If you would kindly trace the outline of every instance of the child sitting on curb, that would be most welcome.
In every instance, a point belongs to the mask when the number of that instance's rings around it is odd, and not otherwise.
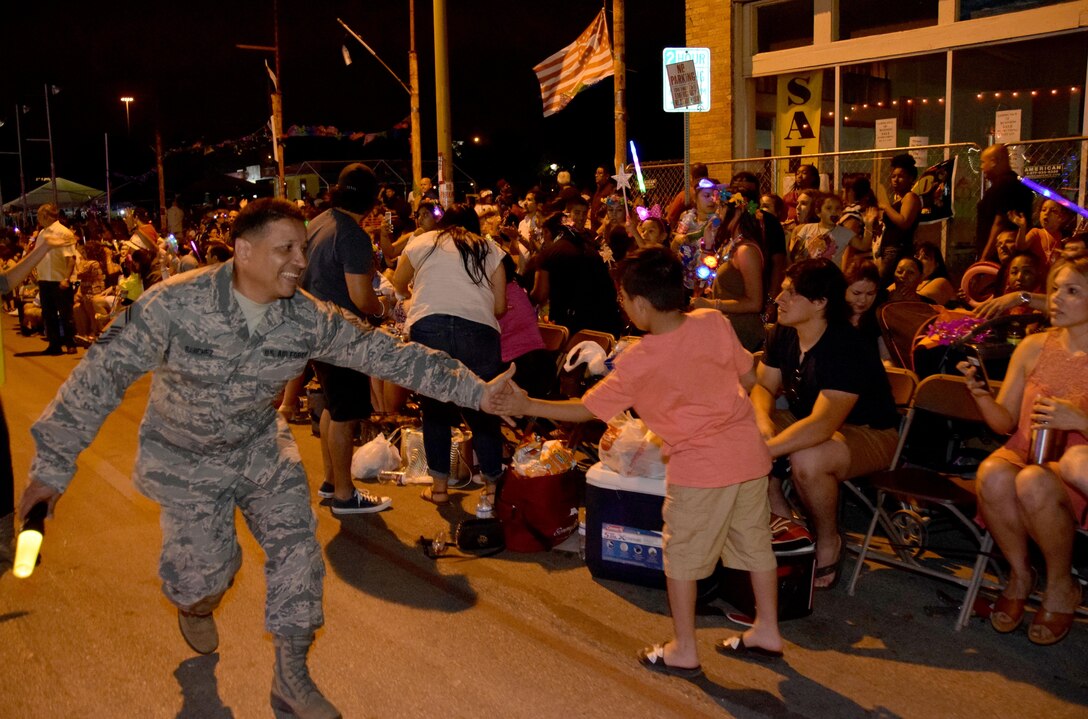
[[[653,671],[692,679],[702,673],[695,637],[696,581],[712,574],[720,558],[726,566],[749,571],[757,609],[754,625],[743,634],[720,641],[715,649],[729,656],[766,659],[782,657],[783,640],[778,630],[776,560],[772,550],[767,489],[770,456],[757,427],[747,390],[756,382],[752,356],[744,350],[727,319],[714,310],[683,311],[687,304],[681,260],[666,247],[640,249],[626,260],[621,269],[621,301],[632,323],[649,334],[615,359],[614,370],[581,399],[553,402],[533,399],[512,383],[495,408],[508,416],[525,414],[579,423],[595,416],[606,420],[632,407],[663,442],[667,461],[663,560],[675,634],[675,639],[640,650],[639,663]]]

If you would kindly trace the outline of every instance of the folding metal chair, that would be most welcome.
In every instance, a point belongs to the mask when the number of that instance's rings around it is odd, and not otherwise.
[[[870,477],[870,483],[877,491],[874,511],[847,592],[853,595],[866,558],[966,587],[965,597],[955,627],[959,631],[968,623],[993,549],[993,537],[973,521],[978,506],[972,479],[954,474],[906,465],[903,455],[919,411],[962,422],[985,424],[975,402],[967,389],[965,377],[950,375],[933,375],[921,381],[918,385],[902,428],[891,469]],[[926,522],[915,507],[941,510],[956,518],[978,546],[969,578],[963,579],[955,574],[928,566],[922,560],[926,550]],[[870,552],[875,531],[879,523],[888,535],[894,555]],[[900,509],[889,514],[884,503],[889,496],[901,501]]]
[[[616,339],[613,335],[603,332],[584,329],[575,333],[567,342],[564,348],[564,355],[583,341],[593,341],[599,344],[604,349],[606,353],[610,353],[615,347],[616,343]]]
[[[569,334],[569,330],[565,327],[540,321],[538,325],[547,351],[558,353],[566,347]]]
[[[915,392],[919,382],[917,375],[910,370],[897,367],[885,367],[886,374],[895,404],[903,416],[900,426],[900,434],[901,438],[905,427],[906,417]],[[856,482],[864,478],[854,478],[842,482],[842,487],[848,491],[870,512],[875,512],[877,508]],[[888,469],[894,468],[899,455],[895,455]]]

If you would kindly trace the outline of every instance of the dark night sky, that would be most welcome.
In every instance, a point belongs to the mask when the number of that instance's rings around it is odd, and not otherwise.
[[[167,149],[188,146],[199,139],[210,145],[250,134],[267,122],[269,81],[263,67],[264,53],[236,49],[235,43],[272,45],[272,0],[190,0],[184,4],[125,0],[95,3],[64,1],[15,3],[6,9],[0,59],[3,75],[0,92],[0,152],[15,151],[15,105],[29,106],[22,125],[28,190],[49,174],[47,145],[26,140],[45,136],[44,83],[62,88],[50,98],[58,175],[99,187],[105,186],[104,133],[110,133],[112,170],[134,176],[153,168],[152,142],[156,117]],[[611,78],[581,93],[562,113],[543,119],[539,91],[532,66],[575,39],[602,5],[599,0],[530,3],[490,0],[448,0],[450,68],[454,140],[484,137],[481,147],[466,146],[459,166],[486,185],[505,175],[524,188],[545,163],[576,164],[575,180],[589,182],[594,166],[611,160],[613,138]],[[280,2],[285,125],[333,125],[344,131],[378,132],[388,129],[408,115],[408,96],[386,71],[335,22],[342,17],[407,83],[408,5],[407,0]],[[628,136],[638,142],[641,159],[675,159],[682,154],[682,120],[661,111],[661,48],[685,43],[683,0],[627,0]],[[424,163],[435,157],[432,3],[416,0]],[[368,145],[288,144],[288,163],[329,152],[359,157],[408,157],[407,133],[401,141],[381,141]],[[0,184],[5,202],[19,194],[16,156],[0,155]],[[131,136],[126,136],[124,107],[118,98],[131,94]],[[355,62],[345,67],[339,46],[346,42]]]

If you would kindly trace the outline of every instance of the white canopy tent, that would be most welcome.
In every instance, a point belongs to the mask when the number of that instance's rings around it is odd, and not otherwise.
[[[56,197],[58,206],[62,209],[81,207],[96,199],[105,195],[104,191],[58,177],[56,181],[57,189]],[[27,210],[33,210],[43,204],[53,202],[54,196],[51,182],[47,182],[42,185],[26,193]],[[8,211],[24,209],[22,203],[22,196],[4,204],[3,209]]]

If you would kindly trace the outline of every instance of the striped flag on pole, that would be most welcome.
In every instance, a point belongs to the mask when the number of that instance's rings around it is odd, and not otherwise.
[[[582,90],[613,74],[613,61],[604,8],[586,30],[582,32],[575,42],[562,49],[533,68],[541,87],[544,116],[549,116],[560,111]]]

